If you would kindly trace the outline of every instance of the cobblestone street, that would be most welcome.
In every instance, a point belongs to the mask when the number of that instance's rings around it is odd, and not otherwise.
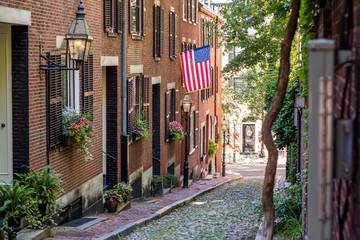
[[[123,239],[255,239],[257,229],[257,224],[252,221],[255,217],[252,213],[254,205],[261,196],[262,179],[248,179],[235,181],[224,185],[211,192],[199,197],[193,202],[186,206],[177,209],[168,215],[134,231]]]

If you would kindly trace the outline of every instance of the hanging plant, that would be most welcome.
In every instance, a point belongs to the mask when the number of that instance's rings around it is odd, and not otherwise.
[[[174,121],[169,123],[169,132],[168,132],[171,137],[173,141],[180,141],[184,139],[184,135],[183,128],[180,123],[176,122],[178,121]]]

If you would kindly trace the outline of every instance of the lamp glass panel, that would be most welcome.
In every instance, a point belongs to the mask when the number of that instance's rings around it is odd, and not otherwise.
[[[83,61],[85,52],[86,40],[84,39],[68,39],[69,55],[70,59],[73,60]]]

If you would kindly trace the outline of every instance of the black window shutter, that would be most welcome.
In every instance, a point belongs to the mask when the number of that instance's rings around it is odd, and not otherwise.
[[[195,19],[194,20],[197,25],[198,21],[198,1],[196,0],[195,3]]]
[[[131,33],[135,32],[133,30],[133,16],[134,18],[133,13],[133,0],[129,0],[129,32]]]
[[[161,26],[160,33],[160,56],[162,57],[164,54],[164,10],[165,9],[161,8],[160,21],[160,28]]]
[[[154,27],[153,36],[154,34],[153,39],[154,44],[153,53],[154,57],[158,57],[158,46],[159,42],[158,35],[158,7],[157,5],[153,5],[153,21]]]
[[[111,6],[111,0],[104,0],[104,31],[107,31],[110,27],[110,22]]]
[[[173,39],[174,41],[173,28],[174,28],[173,21],[173,14],[174,14],[173,12],[169,12],[169,57],[172,58],[174,54],[173,55],[174,44],[173,46],[174,42]]]
[[[195,112],[194,121],[194,147],[197,147],[198,146],[199,136],[199,111],[197,111]]]
[[[201,46],[204,46],[204,19],[201,19],[201,24],[200,28],[201,32]]]
[[[212,97],[214,93],[214,71],[212,66],[211,68],[211,86],[210,93]]]
[[[195,5],[197,1],[198,0],[191,0],[192,4],[191,9],[191,18],[193,23],[195,23]]]
[[[146,34],[146,0],[142,0],[142,20],[141,24],[142,34],[144,37]]]
[[[218,92],[218,82],[219,78],[218,80],[218,73],[219,75],[218,70],[218,66],[216,66],[215,71],[215,83],[216,87],[215,85],[216,91],[217,94]]]
[[[205,99],[205,89],[202,89],[201,92],[201,100],[204,101]]]
[[[168,135],[170,119],[171,111],[171,91],[167,91],[165,94],[165,141],[168,142],[169,140],[169,133]]]
[[[179,90],[175,90],[174,93],[175,93],[174,100],[175,100],[174,103],[175,103],[174,106],[174,112],[175,116],[174,120],[178,122],[179,122]]]
[[[128,110],[127,119],[127,134],[131,136],[130,137],[132,136],[132,132],[134,113],[134,77],[130,77],[127,82],[127,97],[128,101],[127,112]]]
[[[174,12],[174,36],[175,34],[174,41],[174,57],[178,56],[177,55],[177,16]]]
[[[143,79],[142,95],[144,114],[144,119],[147,121],[148,125],[148,129],[150,126],[150,121],[149,123],[150,117],[150,80],[149,76],[145,75],[144,74]]]
[[[48,117],[49,121],[49,144],[51,150],[57,147],[61,144],[62,136],[62,91],[61,86],[62,88],[62,75],[60,70],[49,70],[48,73],[48,94],[49,104],[48,102],[49,109],[49,113]],[[61,64],[61,53],[48,54],[48,56],[53,62],[57,64]]]
[[[116,31],[117,33],[121,33],[122,31],[122,0],[117,0],[117,26]]]
[[[93,55],[89,55],[88,59],[84,62],[83,73],[83,113],[88,113],[92,114],[93,112]]]

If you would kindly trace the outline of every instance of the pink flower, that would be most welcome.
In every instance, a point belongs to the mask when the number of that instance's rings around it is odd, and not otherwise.
[[[72,118],[69,118],[69,121],[72,121]]]

